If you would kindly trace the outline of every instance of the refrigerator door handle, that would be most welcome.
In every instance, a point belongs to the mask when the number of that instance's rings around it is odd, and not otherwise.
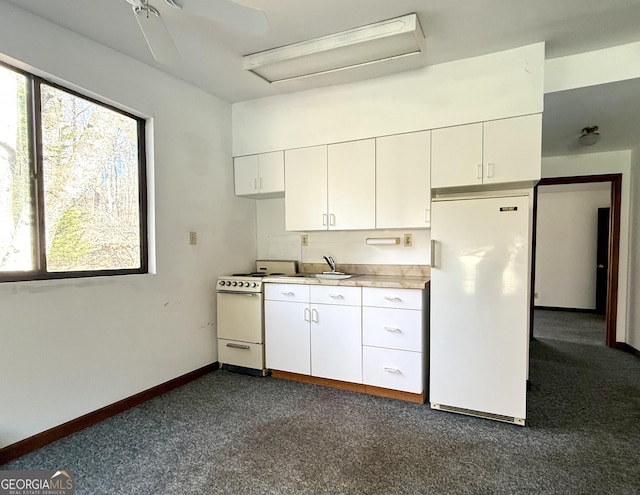
[[[431,268],[437,268],[440,266],[437,262],[436,248],[438,243],[435,239],[431,239],[431,265],[430,263]]]

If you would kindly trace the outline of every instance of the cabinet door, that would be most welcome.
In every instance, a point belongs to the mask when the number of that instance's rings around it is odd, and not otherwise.
[[[276,151],[278,152],[265,153],[259,155],[259,189],[261,194],[270,194],[279,193],[284,191],[284,151]]]
[[[428,227],[430,223],[430,161],[431,135],[430,131],[418,132],[384,137],[376,139],[376,228],[413,228]]]
[[[312,376],[357,383],[362,383],[362,349],[361,326],[361,308],[357,306],[347,306],[311,304],[311,372]]]
[[[235,195],[253,195],[258,193],[258,155],[248,155],[234,158],[234,173]]]
[[[483,132],[482,123],[464,125],[432,130],[431,155],[431,187],[435,188],[482,184],[483,144],[482,138]]]
[[[375,229],[375,139],[328,145],[328,196],[329,230],[368,229]]]
[[[328,225],[327,200],[327,145],[285,151],[285,225],[287,231],[326,230]]]
[[[309,375],[311,371],[310,364],[310,329],[309,325],[310,311],[308,303],[273,301],[265,301],[265,344],[266,368]]]
[[[541,133],[542,125],[541,114],[484,122],[484,183],[503,183],[540,180],[541,174]]]

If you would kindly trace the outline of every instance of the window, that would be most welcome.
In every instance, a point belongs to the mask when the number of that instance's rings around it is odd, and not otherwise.
[[[144,120],[14,68],[0,64],[0,281],[7,281],[143,273],[147,271],[146,199]]]

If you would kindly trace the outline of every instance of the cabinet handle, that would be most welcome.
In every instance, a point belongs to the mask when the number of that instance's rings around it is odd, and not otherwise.
[[[253,189],[256,190],[257,190],[257,178],[254,178],[253,181]]]
[[[425,209],[424,219],[425,223],[428,223],[428,225],[431,221],[431,216],[430,209],[428,208]]]
[[[317,310],[313,309],[311,311],[311,322],[318,323],[319,319],[319,316]],[[315,320],[314,317],[314,313],[315,315]]]
[[[390,373],[399,374],[401,374],[401,370],[397,368],[389,367],[385,366],[384,369],[386,371]]]
[[[282,294],[286,296],[294,296],[295,294],[294,292],[288,291],[281,291],[281,295]]]
[[[310,317],[311,313],[309,309],[310,308],[305,308],[303,317],[304,321],[309,322],[310,322]]]
[[[477,167],[477,176],[476,176],[478,180],[481,180],[482,178],[482,174],[483,166],[482,164],[478,164]]]
[[[243,345],[231,343],[228,343],[227,342],[226,347],[239,349],[246,350],[247,350],[251,348],[247,345]]]
[[[327,213],[323,214],[323,218],[322,223],[323,226],[327,226],[327,214],[325,214]]]
[[[399,328],[395,327],[391,327],[385,326],[384,329],[389,332],[398,333],[402,332],[401,331]]]
[[[386,296],[384,298],[389,301],[396,302],[402,302],[402,300],[400,297]]]
[[[488,163],[487,166],[487,173],[486,177],[489,178],[493,178],[494,174],[494,164],[492,163]]]
[[[331,226],[335,226],[336,223],[336,219],[334,214],[330,214],[329,217]]]
[[[344,299],[344,296],[341,294],[329,294],[329,297],[336,299]]]

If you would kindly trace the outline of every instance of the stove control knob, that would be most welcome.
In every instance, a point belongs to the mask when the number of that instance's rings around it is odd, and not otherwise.
[[[219,280],[218,285],[223,286],[225,285],[224,282],[225,281],[220,281]]]
[[[238,285],[239,287],[243,287],[245,284],[243,282],[239,282]]]
[[[233,283],[232,281],[232,286],[237,286],[238,283],[235,281]]]
[[[259,285],[255,282],[253,282],[252,284],[252,288],[253,286],[254,288],[258,286]]]

